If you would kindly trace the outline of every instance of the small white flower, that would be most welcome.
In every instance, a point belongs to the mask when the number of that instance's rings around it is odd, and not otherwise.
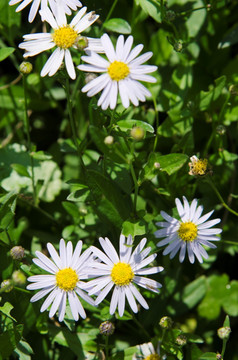
[[[156,281],[151,279],[140,276],[157,273],[164,269],[161,267],[145,267],[155,259],[156,254],[147,256],[151,250],[150,246],[144,249],[147,239],[143,238],[132,253],[132,247],[133,241],[131,236],[129,235],[126,242],[124,234],[120,236],[119,253],[119,257],[114,247],[108,238],[99,238],[100,243],[105,253],[93,246],[92,250],[101,262],[96,261],[90,264],[90,276],[97,278],[87,283],[86,285],[89,295],[99,294],[95,302],[95,305],[100,304],[114,286],[114,288],[111,299],[110,308],[110,314],[114,313],[118,306],[119,316],[123,316],[125,304],[126,297],[133,312],[138,313],[138,308],[135,299],[146,309],[149,308],[147,303],[138,290],[135,284],[152,291],[158,294],[159,290],[162,285]]]
[[[161,360],[160,353],[160,345],[158,342],[157,350],[156,352],[153,345],[150,341],[149,343],[146,343],[139,345],[136,346],[138,350],[139,351],[135,354],[133,354],[132,360]]]
[[[20,3],[18,7],[16,8],[16,12],[19,12],[25,8],[28,4],[32,3],[29,14],[28,19],[30,23],[34,20],[40,5],[41,5],[41,9],[45,8],[49,4],[54,14],[55,11],[57,0],[10,0],[9,5],[15,5],[19,3]],[[71,15],[72,11],[71,10],[77,11],[77,7],[81,7],[82,3],[78,0],[61,0],[63,5],[64,10],[67,15]]]
[[[216,235],[222,232],[222,229],[216,228],[210,229],[222,220],[218,218],[213,220],[207,221],[212,214],[214,210],[201,217],[203,210],[203,206],[198,206],[198,200],[194,199],[190,206],[185,196],[183,198],[184,206],[177,197],[175,201],[179,215],[181,219],[180,221],[172,217],[162,210],[161,215],[167,222],[157,222],[156,224],[164,229],[157,230],[154,235],[158,238],[166,238],[163,240],[158,242],[157,246],[161,246],[168,245],[163,252],[163,256],[170,253],[171,260],[177,253],[180,249],[179,258],[180,263],[184,261],[186,250],[187,249],[189,260],[193,264],[195,260],[194,254],[200,263],[203,263],[203,258],[207,259],[208,255],[203,246],[206,246],[210,248],[217,248],[211,241],[219,241],[219,239]]]
[[[145,65],[141,65],[149,59],[150,59],[153,54],[152,52],[148,52],[138,57],[137,57],[143,48],[143,44],[137,45],[132,51],[131,49],[133,42],[133,37],[129,36],[125,42],[122,35],[119,36],[117,42],[115,50],[108,35],[104,34],[101,38],[102,45],[107,56],[107,60],[94,52],[88,54],[90,56],[82,56],[82,60],[90,64],[88,65],[83,64],[78,66],[79,69],[88,72],[104,73],[85,85],[81,91],[86,92],[90,98],[101,91],[103,91],[98,101],[98,106],[101,106],[103,110],[107,109],[110,105],[111,110],[115,108],[117,103],[118,94],[119,92],[122,103],[125,108],[129,107],[130,101],[137,107],[140,101],[144,101],[152,94],[138,81],[143,81],[152,83],[156,82],[156,78],[146,74],[157,71],[157,66]]]
[[[27,52],[24,55],[24,57],[34,56],[42,52],[56,47],[56,48],[44,66],[41,72],[41,76],[43,77],[47,75],[52,76],[58,71],[64,59],[68,74],[73,80],[77,77],[69,48],[73,48],[77,49],[77,42],[82,38],[81,33],[97,20],[99,16],[92,12],[86,14],[87,8],[83,7],[76,15],[68,25],[67,20],[62,6],[59,3],[53,16],[53,14],[48,7],[44,8],[40,12],[43,21],[47,21],[53,29],[53,33],[34,33],[23,36],[24,42],[20,43],[19,47]],[[101,47],[100,39],[87,38],[88,46],[84,49],[98,51]]]
[[[82,290],[85,284],[82,280],[88,279],[87,270],[87,265],[91,258],[91,252],[90,248],[85,251],[81,255],[82,245],[82,241],[79,241],[74,251],[70,240],[65,246],[65,241],[61,238],[59,246],[59,255],[51,243],[47,243],[47,248],[51,256],[52,260],[39,251],[35,253],[37,257],[32,260],[35,264],[49,273],[49,275],[37,275],[29,277],[28,280],[33,283],[29,285],[28,284],[27,289],[32,290],[42,289],[32,297],[30,301],[34,302],[49,294],[42,305],[40,311],[43,312],[51,305],[49,317],[53,317],[59,308],[59,322],[64,319],[66,307],[66,300],[68,299],[72,314],[75,321],[79,320],[79,315],[83,318],[87,318],[83,307],[77,295],[90,304],[94,306],[94,301]]]

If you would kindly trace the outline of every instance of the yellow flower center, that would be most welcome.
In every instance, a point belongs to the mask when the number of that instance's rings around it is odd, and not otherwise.
[[[159,355],[157,354],[151,354],[147,356],[144,360],[160,360],[161,359]]]
[[[133,278],[134,278],[134,274],[130,265],[126,263],[120,262],[115,264],[114,265],[111,272],[111,276],[112,280],[116,285],[121,286],[129,285]]]
[[[190,222],[181,223],[179,228],[178,230],[178,234],[180,238],[184,241],[193,241],[197,236],[197,226],[193,223],[189,221]]]
[[[208,160],[206,159],[199,159],[197,160],[192,161],[194,162],[189,163],[190,169],[190,174],[193,175],[201,175],[199,176],[205,175],[207,170]]]
[[[65,291],[69,291],[74,289],[75,288],[77,283],[79,280],[78,276],[75,270],[74,270],[70,268],[64,268],[66,269],[59,270],[56,274],[56,285],[61,289]]]
[[[63,49],[65,49],[69,48],[73,46],[78,36],[78,33],[72,28],[68,25],[61,27],[58,29],[54,30],[54,32],[52,35],[54,43],[59,47]]]
[[[108,73],[112,80],[120,81],[127,77],[130,72],[129,69],[128,65],[120,61],[114,61],[113,64],[112,62],[108,68]]]

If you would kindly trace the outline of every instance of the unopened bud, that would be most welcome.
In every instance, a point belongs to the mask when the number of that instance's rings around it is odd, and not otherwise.
[[[187,337],[185,335],[181,334],[179,335],[178,335],[175,341],[179,346],[183,346],[186,345],[187,341]]]
[[[25,251],[23,247],[21,246],[14,246],[10,251],[10,253],[11,257],[15,260],[19,260],[23,259],[25,255]]]
[[[161,318],[159,324],[162,328],[168,329],[172,327],[173,323],[173,321],[170,317],[166,316],[165,316]]]
[[[160,169],[160,163],[159,162],[155,162],[154,165],[155,170],[156,169]]]
[[[179,42],[174,43],[174,50],[177,52],[181,52],[183,49],[183,45],[181,41],[177,41]]]
[[[238,89],[237,85],[230,85],[229,87],[229,91],[231,95],[238,95]]]
[[[87,37],[80,36],[78,39],[77,44],[76,42],[76,47],[80,50],[84,50],[87,46],[88,48],[88,41]]]
[[[109,135],[105,137],[104,142],[105,144],[110,146],[111,145],[112,145],[114,141],[114,137],[110,135]]]
[[[220,135],[224,135],[226,132],[226,127],[222,125],[218,125],[216,128],[216,132]]]
[[[222,355],[219,353],[216,354],[216,359],[219,360],[223,360]]]
[[[12,276],[12,280],[14,284],[14,285],[18,286],[22,286],[26,284],[26,277],[22,271],[18,270],[17,270],[13,272]]]
[[[4,280],[1,284],[1,291],[4,292],[10,292],[13,288],[12,281],[9,279]]]
[[[81,205],[83,206],[80,206],[79,211],[79,213],[83,216],[87,215],[88,213],[87,207],[85,205]]]
[[[115,329],[115,328],[114,324],[109,321],[105,321],[101,323],[99,327],[100,334],[102,334],[108,336],[113,334]]]
[[[29,62],[24,61],[20,64],[19,69],[19,71],[23,74],[25,75],[30,74],[33,68],[32,64]]]
[[[145,134],[144,130],[140,127],[138,126],[136,126],[132,128],[131,131],[131,136],[132,136],[134,140],[139,141],[143,139]]]
[[[176,17],[176,13],[172,10],[167,10],[165,16],[166,20],[170,21],[172,22]]]
[[[231,331],[231,328],[229,327],[222,327],[218,329],[217,333],[219,338],[223,340],[224,339],[228,339]]]

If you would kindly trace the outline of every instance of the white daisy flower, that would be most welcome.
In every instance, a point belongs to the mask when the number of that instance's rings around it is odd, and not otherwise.
[[[147,256],[151,250],[150,246],[144,249],[147,239],[143,238],[132,253],[132,247],[133,241],[132,236],[128,236],[127,241],[125,241],[125,235],[120,235],[119,253],[119,257],[114,247],[108,238],[99,238],[100,243],[105,253],[93,246],[92,250],[101,262],[93,262],[90,266],[91,271],[90,275],[97,278],[86,284],[89,295],[99,294],[95,302],[95,306],[102,302],[112,288],[114,287],[111,299],[110,308],[110,314],[114,313],[118,306],[119,316],[123,316],[125,304],[126,297],[133,312],[138,313],[138,308],[135,299],[146,309],[150,308],[147,303],[138,290],[135,284],[152,291],[158,294],[159,290],[162,285],[156,281],[142,276],[140,275],[145,275],[157,273],[164,269],[161,267],[145,267],[155,259],[157,254]]]
[[[158,238],[166,238],[163,240],[158,242],[156,246],[160,247],[165,245],[169,245],[163,250],[163,255],[166,255],[170,253],[171,260],[177,253],[180,249],[179,258],[180,263],[184,261],[186,250],[187,249],[189,260],[193,264],[196,256],[199,262],[203,263],[203,258],[207,259],[208,255],[203,246],[206,246],[210,248],[217,248],[211,241],[218,241],[219,239],[216,235],[221,233],[223,229],[216,228],[210,229],[222,220],[218,218],[213,220],[207,221],[212,214],[214,210],[202,216],[201,215],[203,211],[203,206],[199,205],[197,199],[194,199],[190,206],[185,196],[183,198],[184,206],[178,198],[175,201],[179,215],[181,219],[180,221],[172,217],[162,210],[161,215],[167,222],[157,222],[156,224],[164,229],[157,230],[154,235]]]
[[[160,345],[158,342],[157,350],[156,350],[151,342],[147,343],[146,343],[139,345],[136,346],[138,350],[139,351],[135,354],[133,354],[132,360],[161,360],[160,353]]]
[[[57,0],[10,0],[9,5],[14,5],[18,4],[20,5],[16,8],[16,12],[20,12],[22,10],[28,5],[32,2],[28,18],[28,21],[31,23],[35,18],[41,4],[41,9],[45,8],[49,4],[53,12],[55,12]],[[72,11],[71,10],[77,11],[77,7],[81,7],[82,3],[78,0],[61,0],[64,8],[64,10],[67,15],[71,15]]]
[[[150,58],[153,54],[151,51],[137,57],[143,48],[143,44],[137,45],[132,51],[133,37],[130,35],[124,43],[124,36],[119,35],[115,49],[108,35],[104,34],[101,38],[102,45],[107,58],[107,60],[94,52],[88,54],[90,56],[82,56],[82,60],[88,63],[89,65],[83,64],[78,66],[78,69],[88,72],[104,73],[85,85],[82,89],[82,92],[87,92],[88,97],[91,97],[103,90],[98,102],[98,106],[101,106],[103,110],[107,109],[110,105],[111,110],[115,108],[117,103],[118,91],[124,108],[129,108],[130,101],[137,107],[140,101],[145,101],[146,97],[150,97],[152,93],[138,81],[143,81],[153,83],[157,82],[156,78],[146,74],[157,71],[157,66],[145,65],[141,65]]]
[[[83,7],[76,15],[68,25],[67,20],[62,6],[59,4],[54,15],[53,14],[48,7],[44,8],[40,12],[43,21],[47,21],[53,29],[53,33],[34,33],[23,36],[24,42],[20,43],[19,48],[23,49],[27,52],[24,55],[25,59],[30,56],[34,56],[42,52],[56,47],[56,48],[44,66],[41,72],[41,76],[43,77],[47,75],[52,76],[58,71],[64,59],[68,74],[73,79],[77,78],[70,51],[70,47],[77,49],[77,44],[82,38],[81,33],[97,20],[99,16],[94,13],[95,12],[86,13],[87,8]],[[85,49],[97,51],[102,49],[100,39],[94,39],[86,37],[85,39],[88,44]]]
[[[82,245],[82,240],[79,241],[74,251],[71,241],[68,242],[66,247],[65,241],[61,238],[59,246],[59,255],[51,243],[47,243],[47,248],[51,256],[52,260],[39,251],[35,253],[37,257],[32,260],[35,264],[49,273],[46,275],[37,275],[29,277],[28,280],[33,283],[29,285],[28,284],[27,289],[32,290],[42,289],[32,297],[30,301],[34,302],[49,294],[43,303],[40,310],[42,313],[51,305],[49,313],[49,317],[53,317],[58,309],[59,310],[58,314],[59,322],[64,319],[66,307],[66,300],[68,299],[72,314],[75,321],[79,320],[79,314],[82,318],[86,318],[86,314],[78,296],[90,304],[95,305],[93,300],[82,290],[85,283],[81,280],[88,279],[87,270],[87,265],[88,261],[91,261],[91,248],[88,249],[81,255]]]

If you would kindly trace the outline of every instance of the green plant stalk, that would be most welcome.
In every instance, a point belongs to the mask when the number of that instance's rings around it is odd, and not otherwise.
[[[136,212],[137,202],[138,192],[139,188],[137,179],[135,173],[134,169],[133,164],[134,163],[130,162],[130,169],[134,184],[134,207],[133,205],[134,209],[134,213],[136,216]]]
[[[225,351],[226,350],[226,346],[228,339],[223,339],[222,350],[221,356],[223,360],[224,357]]]
[[[164,16],[164,0],[161,0],[160,3],[161,18],[162,23],[163,22]]]
[[[117,4],[118,0],[114,0],[114,1],[111,7],[105,20],[104,21],[105,24],[110,18],[113,11]],[[104,27],[104,23],[102,26],[102,30]]]
[[[77,133],[77,129],[75,121],[73,116],[72,107],[72,101],[70,95],[70,88],[69,83],[69,79],[67,76],[66,80],[65,91],[66,91],[67,105],[70,123],[73,137],[74,143],[78,153],[78,157],[80,162],[80,167],[81,169],[85,169],[85,166],[83,162],[81,152],[78,141]]]
[[[24,120],[27,137],[28,149],[29,154],[30,158],[31,166],[31,175],[33,194],[33,199],[34,205],[37,205],[37,200],[35,184],[34,167],[34,160],[32,156],[31,155],[32,148],[30,134],[30,128],[29,119],[27,111],[28,107],[27,106],[27,92],[26,77],[24,74],[22,78],[23,80],[24,100],[24,113],[25,115]]]
[[[106,336],[105,341],[105,346],[106,360],[110,359],[109,358],[109,345],[108,347],[109,343],[109,338],[110,337]]]
[[[155,110],[156,126],[156,135],[153,147],[153,152],[157,151],[156,150],[158,139],[158,133],[159,121],[159,117],[157,109],[157,105],[156,100],[153,96],[153,101]]]
[[[198,11],[204,9],[210,9],[210,6],[206,5],[207,6],[203,6],[196,8],[192,9],[176,14],[179,16],[183,16],[192,12]]]
[[[238,216],[238,213],[229,207],[225,202],[217,188],[210,178],[207,178],[207,181],[214,191],[224,207],[231,213],[237,216]]]

